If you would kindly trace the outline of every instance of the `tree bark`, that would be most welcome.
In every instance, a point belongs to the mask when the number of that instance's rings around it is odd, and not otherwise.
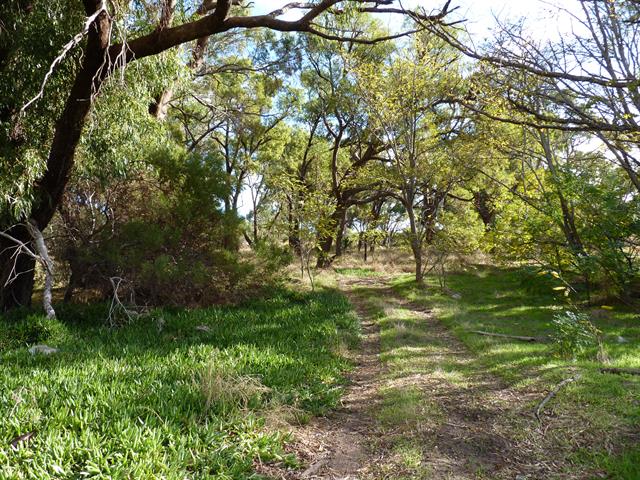
[[[301,256],[301,246],[299,232],[299,223],[294,213],[294,209],[292,204],[292,200],[289,196],[287,199],[288,211],[288,242],[289,246],[293,251],[296,255]]]
[[[27,229],[34,242],[32,242],[39,257],[39,260],[43,268],[45,277],[45,282],[43,292],[43,306],[48,319],[57,317],[55,311],[52,305],[52,292],[54,284],[54,270],[53,263],[48,253],[48,250],[42,233],[32,222],[27,223]]]
[[[321,238],[319,243],[318,254],[316,265],[317,268],[325,268],[329,267],[332,261],[330,254],[333,244],[334,238],[332,234],[327,234]]]
[[[344,247],[344,237],[346,226],[346,208],[341,217],[337,227],[336,236],[335,256],[338,257],[342,256]]]
[[[411,247],[414,258],[415,266],[415,279],[418,284],[423,283],[422,252],[422,245],[417,227],[417,224],[412,203],[404,203],[409,217],[411,240]],[[412,194],[410,198],[414,198]]]
[[[337,239],[340,228],[344,228],[344,219],[346,215],[346,211],[347,207],[343,204],[339,202],[331,217],[331,222],[334,227],[333,232],[327,233],[320,238],[319,245],[319,252],[316,267],[319,268],[326,268],[332,263],[333,259],[330,254],[333,246],[334,239]],[[336,242],[336,249],[339,249],[338,245]],[[342,241],[341,234],[340,236],[340,242]]]
[[[17,244],[1,236],[0,239],[0,312],[6,311],[20,307],[30,307],[34,283],[35,259],[27,254],[18,255],[16,259],[12,258]],[[32,238],[27,229],[24,225],[17,225],[7,230],[7,234],[19,241],[31,246]],[[20,274],[9,283],[7,283],[16,273]]]

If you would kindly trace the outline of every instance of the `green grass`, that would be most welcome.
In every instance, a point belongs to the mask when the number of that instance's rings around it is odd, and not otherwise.
[[[605,470],[613,478],[625,479],[640,478],[640,447],[634,434],[640,428],[640,376],[601,374],[599,368],[603,365],[595,360],[595,350],[577,358],[562,358],[556,354],[553,343],[529,343],[472,334],[471,329],[512,335],[547,336],[553,332],[552,317],[569,308],[563,299],[554,294],[552,281],[536,275],[528,269],[503,269],[480,267],[447,276],[447,288],[462,294],[460,300],[441,293],[434,278],[428,278],[427,288],[420,288],[407,276],[399,278],[393,285],[397,292],[408,299],[433,309],[438,317],[477,357],[477,361],[464,364],[453,360],[444,370],[463,378],[481,370],[495,374],[516,390],[545,392],[563,379],[580,372],[582,377],[562,390],[548,407],[557,415],[572,419],[572,424],[584,429],[583,437],[590,446],[587,453],[578,449],[574,456],[574,461]],[[640,319],[637,313],[625,308],[617,307],[592,321],[603,333],[603,345],[612,367],[640,368]],[[617,447],[606,453],[603,447],[608,442]],[[401,365],[412,368],[409,354]],[[617,343],[617,336],[623,336],[629,343]],[[400,351],[392,351],[389,355],[401,355]],[[593,450],[594,445],[604,450]],[[537,399],[530,407],[534,409]]]
[[[342,375],[351,365],[339,352],[358,341],[357,321],[345,299],[337,291],[323,290],[312,293],[276,292],[272,299],[255,301],[242,306],[186,311],[164,311],[120,329],[91,326],[105,312],[101,306],[92,306],[89,312],[60,309],[60,321],[47,324],[46,334],[25,337],[59,348],[61,352],[47,357],[29,355],[26,345],[0,344],[0,426],[0,479],[132,478],[197,479],[259,478],[254,472],[254,461],[296,463],[282,451],[286,435],[268,427],[269,412],[279,412],[284,406],[300,417],[321,413],[334,406],[341,395]],[[8,444],[15,436],[35,431],[33,439],[14,450]],[[0,320],[0,340],[16,333],[16,327]],[[195,329],[201,324],[209,327],[208,332]]]
[[[337,274],[358,277],[364,277],[379,276],[383,274],[377,271],[372,268],[346,268],[348,267],[338,268],[337,267],[333,269]]]

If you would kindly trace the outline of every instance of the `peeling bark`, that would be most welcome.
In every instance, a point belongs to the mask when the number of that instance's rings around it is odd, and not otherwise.
[[[52,304],[52,291],[54,283],[54,270],[53,263],[49,255],[42,233],[34,223],[28,221],[27,225],[27,229],[33,239],[33,243],[39,258],[40,263],[42,264],[45,276],[45,283],[43,293],[43,307],[48,318],[55,318],[56,314]]]

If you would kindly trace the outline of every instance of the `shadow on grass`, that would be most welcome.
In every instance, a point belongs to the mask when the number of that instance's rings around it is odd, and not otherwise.
[[[434,360],[429,360],[429,352],[422,349],[386,353],[400,361],[411,371],[418,372],[438,367],[444,371],[459,374],[462,379],[484,370],[494,373],[510,385],[523,392],[537,392],[535,404],[561,380],[580,372],[582,379],[565,387],[554,399],[550,407],[554,415],[567,420],[572,427],[578,423],[584,430],[582,442],[593,446],[608,443],[616,446],[608,452],[580,456],[582,460],[604,469],[614,478],[640,478],[640,465],[630,467],[640,451],[637,440],[640,429],[640,410],[637,405],[640,394],[640,377],[600,374],[601,363],[589,358],[566,359],[556,356],[553,343],[524,343],[509,339],[483,336],[471,333],[473,329],[510,335],[547,336],[553,332],[552,319],[554,314],[571,308],[562,298],[553,294],[553,283],[547,279],[533,274],[529,269],[504,269],[477,267],[470,271],[447,275],[447,288],[462,295],[458,300],[443,294],[433,278],[428,279],[426,288],[417,286],[409,277],[402,277],[393,284],[398,294],[417,305],[434,310],[437,316],[476,356],[476,360],[465,363],[451,356]],[[594,324],[603,332],[603,343],[612,367],[640,368],[640,323],[637,312],[617,306],[605,316],[593,319]],[[424,344],[420,334],[412,331],[413,338],[406,337],[414,345]],[[625,465],[626,476],[622,476],[615,465]],[[570,439],[571,435],[568,431],[557,434]],[[618,336],[624,336],[624,343],[618,342]],[[581,449],[579,440],[573,448]]]
[[[346,299],[333,289],[301,294],[283,290],[270,297],[237,307],[219,307],[197,310],[157,311],[152,317],[118,329],[89,325],[105,317],[82,320],[82,312],[74,312],[75,320],[61,325],[59,333],[45,342],[60,349],[60,353],[49,356],[31,356],[24,348],[0,352],[0,478],[13,478],[38,468],[44,478],[56,478],[55,467],[69,475],[87,475],[93,468],[116,476],[142,478],[152,474],[175,478],[197,475],[219,475],[223,478],[244,478],[252,469],[252,460],[258,457],[265,461],[282,457],[282,435],[264,430],[261,411],[272,407],[289,406],[319,414],[336,405],[340,395],[343,374],[350,364],[341,353],[357,342],[358,324]],[[239,398],[236,407],[213,403],[207,410],[201,377],[210,370],[239,383],[249,376],[267,388],[245,407],[245,399]],[[13,437],[31,431],[38,431],[33,450],[12,451],[7,445]]]

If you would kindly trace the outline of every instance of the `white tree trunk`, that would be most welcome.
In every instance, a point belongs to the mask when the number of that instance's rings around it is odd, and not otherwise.
[[[35,223],[29,220],[26,225],[34,241],[34,246],[39,257],[38,259],[43,267],[45,278],[45,284],[43,294],[43,306],[47,316],[47,318],[55,318],[56,315],[52,305],[52,292],[54,281],[54,276],[53,263],[49,255],[42,233],[35,224]]]

